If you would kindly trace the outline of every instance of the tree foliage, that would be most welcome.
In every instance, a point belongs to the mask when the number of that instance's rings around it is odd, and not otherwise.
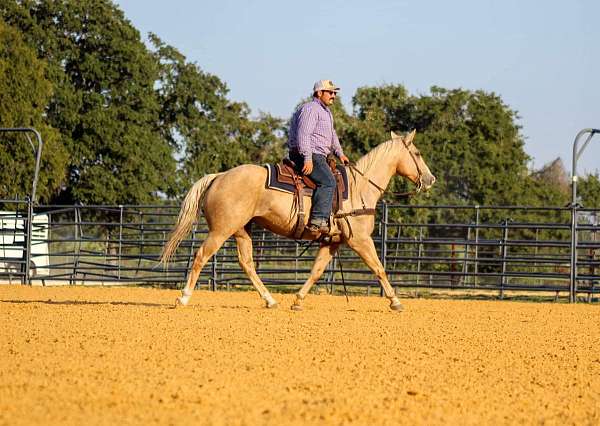
[[[169,146],[160,138],[157,128],[160,106],[153,90],[159,72],[152,56],[140,39],[139,33],[110,1],[100,0],[64,1],[18,1],[2,0],[0,8],[4,19],[23,33],[30,46],[36,48],[38,57],[48,64],[47,76],[54,88],[54,95],[46,107],[46,122],[60,132],[61,140],[69,152],[68,173],[63,190],[56,199],[62,202],[105,203],[142,203],[150,201],[158,191],[166,191],[174,173],[175,165]]]
[[[32,126],[41,131],[45,144],[39,194],[42,201],[93,204],[146,203],[165,196],[173,198],[182,195],[194,181],[207,173],[222,171],[244,163],[262,163],[279,159],[285,154],[285,121],[265,113],[253,118],[248,104],[230,100],[226,83],[188,60],[182,53],[150,33],[148,46],[118,7],[108,0],[0,0],[0,126]],[[389,130],[404,132],[417,129],[417,143],[438,180],[426,202],[439,204],[522,205],[564,205],[569,199],[564,187],[549,179],[565,169],[556,168],[529,173],[517,114],[495,93],[434,87],[427,94],[411,95],[402,84],[359,88],[352,99],[353,111],[347,112],[339,101],[333,108],[337,131],[347,155],[355,159],[389,138]],[[30,189],[33,159],[28,144],[3,136],[0,148],[0,197],[23,196]],[[587,177],[580,190],[585,205],[599,205],[598,175]],[[392,190],[408,190],[408,184],[394,179]]]
[[[577,186],[577,193],[581,200],[582,205],[586,208],[596,209],[600,209],[600,176],[597,172],[581,178]]]
[[[0,20],[0,127],[33,127],[41,133],[45,142],[37,190],[38,201],[47,202],[60,190],[66,174],[67,154],[60,141],[58,132],[46,123],[43,117],[45,109],[52,95],[52,84],[46,77],[46,65],[36,57],[36,52],[23,41],[20,33]],[[23,198],[31,193],[35,162],[35,153],[24,135],[0,133],[0,198]],[[37,150],[37,140],[31,139]]]
[[[527,156],[523,148],[523,140],[515,123],[516,113],[508,108],[497,95],[480,91],[454,90],[432,87],[430,95],[410,96],[404,87],[391,85],[379,87],[365,87],[358,89],[353,99],[354,115],[341,131],[345,142],[358,154],[389,138],[389,130],[404,132],[417,129],[417,136],[415,142],[424,154],[431,169],[438,179],[431,196],[437,203],[456,204],[510,204],[522,199],[522,188],[527,177]]]
[[[51,84],[51,96],[40,105],[38,117],[50,127],[57,129],[60,140],[68,152],[67,173],[52,200],[67,203],[80,202],[89,204],[146,203],[162,194],[177,196],[186,190],[192,182],[207,173],[224,170],[245,162],[266,161],[283,155],[282,120],[263,113],[256,119],[250,118],[250,109],[245,103],[229,101],[227,85],[217,77],[205,72],[197,65],[189,62],[176,48],[164,44],[157,36],[150,34],[152,50],[144,44],[138,32],[110,0],[69,0],[0,0],[0,16],[11,26],[21,33],[30,49],[34,49],[39,65],[34,66]],[[50,158],[51,152],[45,152],[43,157]]]
[[[160,117],[161,136],[181,153],[180,173],[182,188],[186,188],[205,173],[222,171],[243,163],[269,161],[282,155],[283,144],[277,133],[282,129],[282,121],[266,114],[255,120],[250,119],[250,110],[245,103],[233,102],[227,99],[228,87],[219,78],[203,71],[198,65],[191,63],[174,47],[166,45],[155,35],[151,34],[150,37],[155,50],[155,58],[160,67],[159,101],[162,106]]]
[[[406,180],[393,179],[391,189],[385,196],[389,201],[413,204],[456,205],[503,205],[564,206],[569,202],[564,180],[566,173],[561,162],[553,164],[536,173],[530,173],[527,168],[528,156],[524,150],[524,143],[517,120],[517,113],[508,107],[497,94],[482,91],[454,90],[432,87],[429,94],[411,95],[402,85],[387,85],[380,87],[363,87],[358,89],[352,100],[353,112],[350,116],[339,104],[334,110],[338,132],[345,150],[356,158],[389,138],[389,130],[405,132],[417,129],[416,142],[437,181],[429,194],[409,199],[395,199],[391,194],[392,190],[406,191],[410,186]],[[403,217],[393,218],[399,221],[405,220],[438,223],[453,221],[472,222],[473,218],[468,209],[414,209]],[[515,211],[486,209],[481,211],[481,220],[535,222],[548,213],[541,211]],[[456,235],[464,233],[466,229],[455,228]]]

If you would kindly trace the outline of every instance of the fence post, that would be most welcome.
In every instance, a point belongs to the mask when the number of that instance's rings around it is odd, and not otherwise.
[[[117,278],[120,282],[121,278],[121,270],[122,248],[123,226],[123,206],[119,205],[120,212],[119,229],[119,242],[118,261],[117,268],[118,266],[117,274]]]
[[[471,229],[470,224],[467,228],[467,233],[463,253],[464,258],[463,263],[462,274],[463,272],[462,279],[462,284],[467,285],[470,281],[468,276],[469,266],[469,253],[470,249]]]
[[[475,209],[476,213],[475,232],[475,248],[474,259],[474,285],[477,286],[479,281],[478,266],[478,258],[479,236],[480,213],[480,206],[476,204]]]
[[[594,261],[596,250],[596,244],[594,243],[594,248],[590,249],[590,267],[589,272],[590,276],[594,277],[596,273],[596,265]],[[597,239],[598,216],[598,212],[594,212],[594,218],[593,225],[594,227],[592,233],[592,242],[596,243]],[[590,282],[590,291],[588,294],[588,302],[591,302],[593,294],[595,290],[596,280],[592,278]]]
[[[450,245],[450,282],[451,286],[455,286],[456,270],[456,245],[453,241]]]
[[[296,283],[299,279],[298,271],[299,265],[299,254],[300,246],[298,242],[295,242],[295,249],[294,268],[294,280]]]
[[[387,261],[387,241],[388,219],[389,213],[387,204],[384,200],[382,203],[382,215],[381,238],[381,246],[380,251],[381,261],[384,271],[386,271]],[[384,296],[383,286],[380,286],[380,296]]]
[[[79,264],[81,252],[81,240],[83,232],[81,226],[81,212],[78,206],[74,206],[74,243],[75,245],[73,250],[74,254],[73,268],[71,278],[71,284],[74,285],[76,284],[76,278],[78,274]]]
[[[501,278],[500,299],[503,299],[504,293],[504,287],[506,283],[506,275],[505,277],[506,269],[507,244],[508,236],[508,226],[509,220],[505,219],[502,223],[503,227],[502,248],[502,261]]]
[[[577,172],[577,162],[586,147],[595,134],[600,134],[600,129],[585,128],[581,130],[576,136],[573,143],[572,166],[572,183],[571,187],[572,191],[571,212],[571,263],[570,267],[571,271],[570,278],[569,299],[570,303],[576,303],[577,281],[577,209],[579,206],[577,200],[577,183],[578,179]],[[580,150],[579,147],[579,140],[586,132],[588,136]]]
[[[569,303],[576,303],[577,281],[577,226],[578,204],[575,202],[571,204],[571,243],[570,248],[571,252],[570,265],[570,275],[569,298]],[[573,182],[573,186],[575,186],[575,179]]]
[[[423,254],[423,227],[419,225],[419,236],[417,248],[417,266],[416,285],[418,286],[420,285],[421,265],[421,258]]]
[[[32,228],[33,210],[33,200],[26,198],[27,206],[27,215],[25,235],[25,248],[24,246],[25,253],[25,275],[23,279],[22,284],[28,283],[27,284],[31,285],[32,281],[30,275],[31,249]]]
[[[537,260],[539,256],[539,228],[536,228],[535,235],[535,237],[534,258],[536,259],[534,263],[534,267],[533,271],[537,271],[538,264]],[[543,284],[543,282],[542,278],[538,278],[537,282],[539,286]]]

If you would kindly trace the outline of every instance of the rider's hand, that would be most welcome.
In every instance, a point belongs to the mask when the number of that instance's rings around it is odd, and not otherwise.
[[[346,156],[342,154],[340,157],[339,156],[341,162],[345,165],[349,165],[350,161],[347,156]]]
[[[309,175],[312,173],[313,169],[313,165],[312,160],[305,160],[302,170],[302,171],[304,175]]]

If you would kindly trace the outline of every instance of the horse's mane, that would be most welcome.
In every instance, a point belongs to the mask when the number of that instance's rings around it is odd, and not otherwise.
[[[394,147],[394,140],[392,139],[378,145],[358,160],[355,165],[358,170],[366,176],[370,176],[370,171],[375,165],[379,164],[379,160],[384,156],[387,156]],[[364,186],[368,181],[363,178],[357,178],[357,176],[353,176],[356,193],[362,192]]]
[[[370,169],[376,164],[381,157],[388,155],[394,146],[394,140],[389,140],[385,142],[380,144],[362,157],[356,162],[356,166],[359,170],[365,174],[368,174]]]

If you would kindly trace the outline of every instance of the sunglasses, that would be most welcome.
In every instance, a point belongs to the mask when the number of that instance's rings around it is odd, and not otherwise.
[[[328,93],[330,95],[336,96],[338,94],[334,91],[327,90],[323,90],[323,92]]]

